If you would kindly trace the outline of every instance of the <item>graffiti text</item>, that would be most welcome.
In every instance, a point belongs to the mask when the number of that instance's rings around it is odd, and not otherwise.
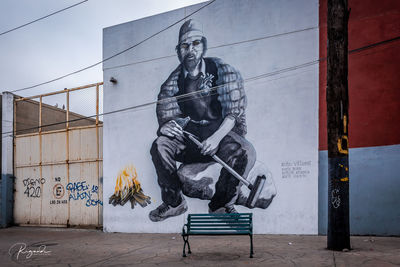
[[[25,188],[24,194],[28,195],[26,196],[28,197],[39,198],[41,195],[41,185],[45,183],[47,181],[43,178],[36,178],[38,179],[31,178],[27,178],[23,180],[23,184]]]
[[[69,193],[69,200],[85,200],[86,202],[86,206],[88,207],[92,206],[103,205],[103,203],[98,197],[98,186],[94,185],[92,185],[92,187],[84,181],[80,182],[68,183],[68,184],[66,188]]]

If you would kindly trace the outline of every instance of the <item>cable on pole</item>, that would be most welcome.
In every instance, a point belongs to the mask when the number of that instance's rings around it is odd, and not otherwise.
[[[289,67],[272,72],[266,73],[248,78],[243,80],[245,82],[249,82],[273,76],[303,68],[328,60],[324,57],[318,59],[301,64]],[[127,111],[141,108],[166,101],[170,101],[171,98],[165,98],[167,99],[153,101],[125,108],[99,114],[97,116],[104,116]],[[364,51],[370,49],[374,48],[378,46],[386,44],[400,40],[400,36],[398,36],[393,38],[354,49],[348,51],[349,55]],[[97,115],[93,115],[84,117],[71,120],[65,121],[39,126],[18,130],[18,132],[33,130],[45,127],[53,126],[69,122],[73,122],[86,119],[95,118]],[[192,92],[174,97],[172,98],[181,99],[187,98],[199,92]],[[215,92],[221,85],[210,88],[210,92]],[[10,131],[8,132],[3,132],[2,135],[11,134],[15,131]],[[180,101],[186,101],[185,99]],[[201,98],[200,96],[196,98]]]
[[[94,67],[103,63],[136,47],[156,36],[161,33],[165,31],[190,17],[201,10],[215,2],[217,0],[214,0],[194,11],[181,19],[157,32],[153,34],[141,41],[117,53],[98,62],[81,69],[78,70],[53,79],[48,81],[31,86],[22,88],[16,90],[10,91],[12,93],[21,91],[33,88],[53,82],[81,72]]]
[[[161,30],[138,43],[105,59],[81,69],[67,74],[51,80],[31,86],[22,88],[16,90],[8,91],[12,93],[31,89],[43,85],[48,84],[53,82],[81,72],[94,67],[102,63],[128,51],[141,44],[162,32],[172,27],[191,16],[216,1],[214,0],[203,6],[186,16],[182,19]],[[243,43],[249,41],[254,41],[260,39],[265,39],[278,37],[286,35],[319,28],[320,27],[311,27],[309,28],[301,29],[296,31],[288,32],[267,36],[260,38],[239,42],[237,43]],[[376,16],[370,16],[361,19],[376,17]],[[222,46],[218,46],[213,48],[223,47]],[[131,65],[130,63],[126,65]],[[390,40],[393,41],[395,40]]]
[[[24,24],[11,29],[0,33],[0,36],[11,32],[27,26],[34,23],[49,17],[62,12],[79,5],[84,3],[90,0],[85,0],[80,2],[62,9],[54,12],[47,15],[34,20]]]

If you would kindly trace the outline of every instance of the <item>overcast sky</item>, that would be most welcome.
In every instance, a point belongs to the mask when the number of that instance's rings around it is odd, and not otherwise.
[[[202,2],[205,0],[89,0],[89,1],[60,13],[15,31],[0,36],[0,91],[11,91],[47,81],[90,65],[102,60],[102,29],[111,26]],[[83,0],[0,0],[0,32],[2,32],[82,1]],[[46,85],[16,93],[22,96],[29,96],[102,81],[102,64],[86,71]]]

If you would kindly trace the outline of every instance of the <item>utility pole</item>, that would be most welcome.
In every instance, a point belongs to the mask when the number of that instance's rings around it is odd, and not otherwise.
[[[348,110],[348,23],[349,13],[347,0],[328,0],[327,33],[328,31],[327,68],[327,88],[326,92],[327,110],[328,154],[328,177],[329,181],[328,196],[328,249],[337,250],[350,249],[349,203],[349,180],[348,139],[348,123],[349,121]]]

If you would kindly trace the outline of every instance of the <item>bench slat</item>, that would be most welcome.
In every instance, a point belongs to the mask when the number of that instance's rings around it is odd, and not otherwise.
[[[190,228],[189,233],[192,231],[211,231],[209,230],[218,231],[229,231],[244,230],[248,231],[251,229],[248,227],[227,227],[223,228],[207,227],[193,227],[195,228]]]
[[[207,222],[216,223],[221,222],[219,223],[225,222],[229,223],[232,222],[232,223],[236,222],[251,223],[251,221],[247,220],[239,220],[235,219],[231,220],[227,219],[220,219],[216,220],[188,220],[188,223],[200,223]]]
[[[190,226],[192,227],[197,226],[195,227],[200,226],[217,226],[215,227],[222,226],[249,226],[252,224],[246,223],[192,223]]]
[[[221,219],[250,219],[253,217],[247,216],[239,216],[231,214],[233,215],[231,216],[224,216],[220,215],[208,216],[202,216],[198,217],[194,216],[188,217],[188,219],[218,219],[216,218]]]
[[[249,232],[247,231],[233,231],[227,232],[229,231],[223,232],[218,232],[212,231],[214,232],[208,232],[194,231],[189,233],[191,235],[249,235]]]

